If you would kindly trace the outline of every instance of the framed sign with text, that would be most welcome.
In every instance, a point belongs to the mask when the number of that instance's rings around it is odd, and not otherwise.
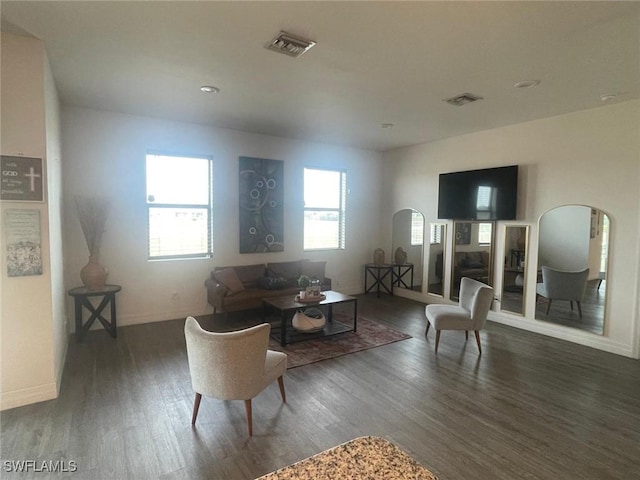
[[[38,209],[9,209],[4,212],[4,234],[6,245],[6,254],[7,276],[16,277],[39,275],[43,274],[43,267],[41,246],[40,213]]]
[[[1,155],[1,184],[0,199],[9,201],[40,202],[44,201],[43,194],[43,160],[38,158],[15,156],[9,156]]]

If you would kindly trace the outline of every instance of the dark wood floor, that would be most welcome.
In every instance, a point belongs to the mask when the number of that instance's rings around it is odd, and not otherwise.
[[[60,397],[55,400],[2,412],[1,421],[2,460],[74,460],[79,471],[65,475],[77,479],[251,479],[361,435],[377,435],[394,442],[442,479],[639,479],[640,465],[640,362],[492,323],[481,334],[484,353],[479,357],[473,336],[466,343],[462,332],[443,332],[438,355],[434,353],[433,331],[425,340],[424,305],[403,298],[371,295],[359,297],[359,314],[394,326],[415,338],[291,370],[285,376],[288,404],[282,404],[276,383],[254,400],[254,438],[247,438],[243,403],[203,399],[196,429],[189,425],[193,398],[186,359],[182,320],[121,328],[115,341],[103,331],[90,332],[84,345],[70,344]],[[35,473],[15,478],[49,478],[55,476]]]

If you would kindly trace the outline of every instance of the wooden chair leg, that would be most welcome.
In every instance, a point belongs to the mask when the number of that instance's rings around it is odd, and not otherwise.
[[[192,418],[192,425],[195,425],[196,421],[202,396],[200,393],[196,393],[195,395],[193,411]]]
[[[248,430],[249,436],[252,436],[252,401],[253,400],[249,399],[244,401],[245,403],[245,408],[247,420]]]
[[[570,301],[570,308],[572,312],[573,310],[573,301]]]
[[[430,328],[430,323],[431,322],[427,321],[426,331],[425,332],[425,336],[429,334],[428,333]]]
[[[582,316],[581,305],[580,301],[576,301],[577,306],[579,314],[579,318],[582,319]]]
[[[476,340],[478,347],[480,355],[482,352],[480,340],[479,331],[477,330],[474,331],[475,333]]]
[[[468,340],[468,331],[465,330],[465,339]]]
[[[286,403],[286,396],[284,386],[283,376],[281,376],[277,378],[278,382],[278,383],[282,399],[283,403]]]
[[[437,355],[439,343],[441,330],[436,330],[436,337],[435,352]]]
[[[552,301],[553,300],[549,299],[548,302],[547,306],[546,315],[550,314],[549,313]]]

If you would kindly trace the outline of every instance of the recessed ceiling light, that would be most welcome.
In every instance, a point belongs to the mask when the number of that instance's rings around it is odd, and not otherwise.
[[[380,126],[385,129],[390,129],[394,127],[394,124],[392,123],[382,123]]]
[[[214,86],[210,86],[204,85],[206,86],[201,86],[200,89],[202,92],[209,93],[217,93],[220,91],[219,88],[218,88]]]
[[[617,94],[604,94],[600,96],[601,100],[601,101],[605,102],[610,101],[617,97]]]
[[[513,86],[516,88],[533,88],[537,87],[540,83],[540,81],[538,80],[525,80],[523,81],[518,82]]]

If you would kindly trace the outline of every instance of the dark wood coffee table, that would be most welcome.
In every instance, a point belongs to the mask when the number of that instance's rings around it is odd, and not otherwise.
[[[280,317],[280,326],[272,326],[272,336],[280,341],[282,347],[289,343],[307,340],[318,337],[333,335],[350,331],[357,331],[357,298],[330,290],[322,292],[326,298],[318,302],[310,303],[297,302],[294,294],[279,297],[263,298],[263,318],[265,322],[270,309],[278,312]],[[325,315],[327,320],[325,327],[322,331],[311,333],[301,333],[292,328],[292,317],[298,309],[304,309],[310,307],[315,307],[326,311]],[[333,305],[344,303],[353,303],[353,321],[350,325],[333,319]]]

